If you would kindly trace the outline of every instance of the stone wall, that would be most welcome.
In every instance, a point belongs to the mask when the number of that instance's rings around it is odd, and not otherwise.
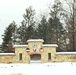
[[[16,45],[14,46],[15,50],[15,53],[0,53],[0,63],[30,63],[31,60],[30,55],[37,54],[39,54],[41,57],[41,63],[52,62],[76,62],[76,52],[56,52],[56,49],[57,45],[55,44],[43,44],[43,40],[39,39],[40,40],[30,40],[26,41],[29,43],[26,45]],[[27,47],[28,48],[30,49],[30,52],[26,52]],[[36,51],[34,51],[35,48]],[[42,49],[41,51],[39,50]]]
[[[56,53],[53,61],[56,62],[76,62],[76,52],[58,52],[60,53]]]
[[[42,48],[43,42],[44,41],[40,39],[38,40],[30,40],[26,41],[28,42],[28,48],[30,48],[30,53],[28,54],[39,53],[40,55],[40,48]],[[36,52],[33,51],[33,49],[36,49]]]
[[[42,55],[42,63],[49,62],[49,61],[52,62],[55,56],[56,51],[56,47],[48,46],[49,45],[44,46],[43,44],[43,46],[44,52],[43,50],[41,57]],[[51,54],[50,58],[51,56],[51,60],[48,60],[48,53],[52,53]]]
[[[28,46],[27,45],[25,46],[26,45],[18,47],[16,45],[15,50],[15,55],[14,59],[16,63],[29,63],[30,62],[30,58],[27,52],[26,53],[26,49]],[[19,59],[19,54],[22,54],[22,60]]]
[[[0,53],[0,63],[12,63],[13,62],[14,64],[14,58],[15,54],[13,53]]]

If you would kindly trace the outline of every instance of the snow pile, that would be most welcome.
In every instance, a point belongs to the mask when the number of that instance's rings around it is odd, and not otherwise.
[[[38,63],[34,64],[36,63],[32,64],[17,64],[19,63],[11,64],[0,64],[0,75],[76,75],[76,63],[74,62],[64,62],[62,63],[48,63],[40,64],[41,63],[36,64]]]

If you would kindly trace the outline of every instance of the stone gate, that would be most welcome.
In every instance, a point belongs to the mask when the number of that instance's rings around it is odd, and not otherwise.
[[[53,62],[68,62],[66,61],[76,62],[76,52],[56,52],[56,47],[58,47],[58,45],[56,44],[43,44],[44,40],[42,39],[31,39],[27,40],[27,42],[29,44],[23,45],[16,45],[12,46],[15,48],[15,53],[0,53],[0,63],[30,63],[31,60],[39,60],[42,62],[40,63]]]

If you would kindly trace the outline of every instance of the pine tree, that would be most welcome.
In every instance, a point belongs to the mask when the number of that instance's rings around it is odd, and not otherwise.
[[[3,50],[4,49],[6,48],[8,44],[12,44],[13,39],[12,38],[13,35],[15,31],[16,25],[14,21],[5,29],[3,36],[2,34],[3,38],[3,44],[2,42],[3,46]]]
[[[63,34],[64,30],[63,26],[60,20],[61,16],[62,11],[61,13],[62,9],[62,5],[60,1],[59,0],[55,0],[54,5],[53,5],[51,10],[50,8],[50,17],[48,21],[49,27],[49,32],[51,39],[51,43],[55,43],[59,45],[60,45],[59,42],[60,44],[60,39]]]
[[[38,30],[37,28],[38,32],[38,38],[40,38],[44,40],[44,43],[48,43],[47,36],[48,38],[48,26],[45,16],[43,16],[38,26]]]
[[[30,39],[34,38],[34,32],[35,20],[34,21],[35,10],[33,10],[31,6],[30,7],[26,9],[26,13],[23,14],[23,18],[25,19],[21,22],[21,25],[18,29],[18,33],[21,37],[20,38],[23,44],[24,42],[25,44],[25,40],[26,42],[29,38]]]

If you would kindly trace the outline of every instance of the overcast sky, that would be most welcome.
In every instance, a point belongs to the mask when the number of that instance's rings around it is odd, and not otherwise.
[[[4,31],[9,24],[14,21],[15,21],[17,25],[20,25],[20,23],[23,19],[22,15],[23,15],[24,12],[25,14],[25,9],[29,7],[30,6],[34,7],[32,8],[35,9],[37,15],[38,14],[39,16],[40,11],[42,13],[47,11],[48,7],[48,6],[50,3],[53,4],[53,0],[0,0],[0,45],[2,42],[2,35],[4,32]]]

